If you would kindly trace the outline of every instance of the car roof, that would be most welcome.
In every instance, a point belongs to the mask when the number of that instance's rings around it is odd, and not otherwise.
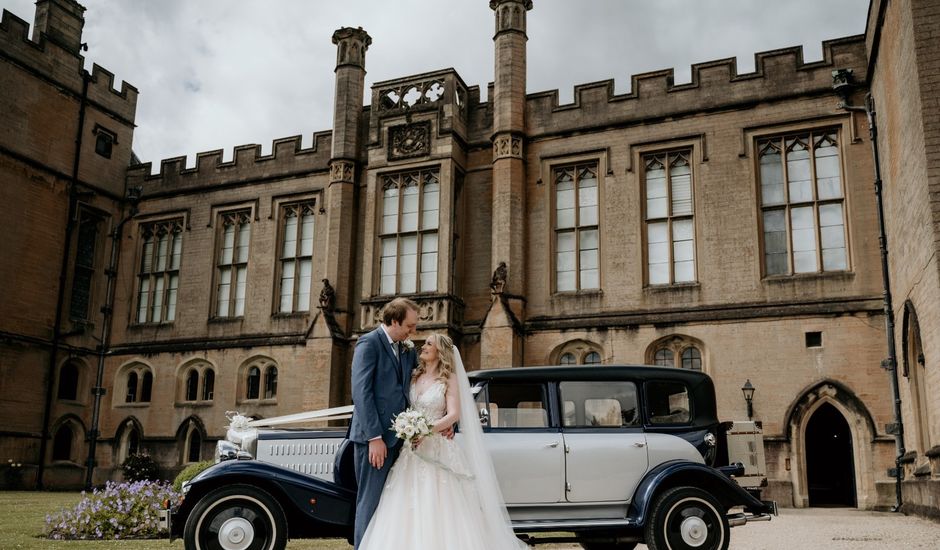
[[[541,366],[478,370],[468,373],[469,377],[477,381],[488,380],[551,381],[580,380],[584,381],[621,379],[642,381],[649,380],[682,380],[693,387],[709,377],[702,372],[672,367],[665,367],[646,365],[599,365],[597,366]]]

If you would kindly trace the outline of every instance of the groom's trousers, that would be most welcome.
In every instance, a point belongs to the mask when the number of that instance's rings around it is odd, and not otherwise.
[[[354,533],[354,545],[357,550],[379,502],[389,472],[392,466],[397,459],[401,449],[401,443],[388,449],[388,454],[381,469],[374,468],[369,461],[368,444],[354,443],[354,454],[356,479],[358,484]]]

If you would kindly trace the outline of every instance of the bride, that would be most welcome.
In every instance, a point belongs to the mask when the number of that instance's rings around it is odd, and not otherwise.
[[[516,550],[528,547],[514,535],[490,458],[483,446],[482,434],[468,380],[461,358],[449,337],[433,333],[427,338],[419,356],[419,365],[413,373],[409,395],[411,407],[422,411],[434,423],[432,433],[413,447],[406,443],[390,473],[377,508],[359,546],[360,550],[392,550],[397,548],[413,550]],[[460,443],[441,435],[460,419]]]

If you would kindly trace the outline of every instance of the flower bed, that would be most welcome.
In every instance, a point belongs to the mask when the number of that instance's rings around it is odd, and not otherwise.
[[[120,483],[108,482],[104,489],[82,494],[82,500],[72,510],[66,509],[46,516],[45,537],[52,539],[114,539],[153,538],[162,535],[158,521],[164,499],[176,500],[177,495],[169,484],[164,482],[139,481],[130,483]]]

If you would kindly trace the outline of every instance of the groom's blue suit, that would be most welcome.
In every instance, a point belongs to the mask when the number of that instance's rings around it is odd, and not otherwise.
[[[352,394],[354,409],[348,438],[354,443],[355,462],[358,487],[354,539],[357,549],[377,506],[389,471],[400,451],[402,442],[390,428],[394,417],[407,408],[411,376],[416,360],[416,353],[413,349],[402,351],[399,359],[382,326],[358,339],[352,365]],[[388,455],[381,469],[376,469],[370,464],[368,454],[368,441],[376,437],[381,437],[388,448]]]

